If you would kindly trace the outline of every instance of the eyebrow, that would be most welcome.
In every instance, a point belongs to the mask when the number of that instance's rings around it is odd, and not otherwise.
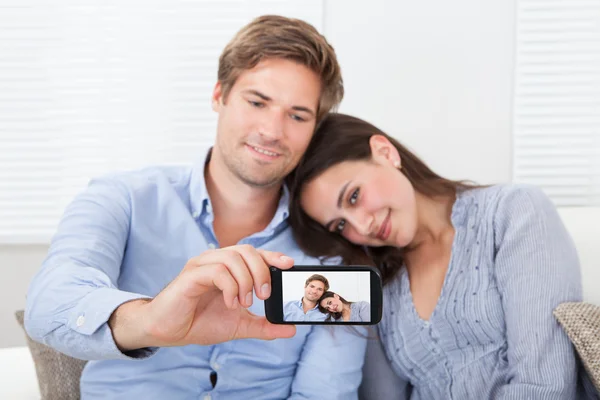
[[[342,207],[343,197],[344,199],[344,192],[345,194],[347,188],[351,182],[352,181],[347,181],[341,189],[339,193],[337,205],[338,209]],[[330,230],[330,226],[333,222],[334,220],[330,221],[325,225],[326,230]]]
[[[270,101],[273,99],[268,96],[256,90],[251,89],[243,91],[246,93],[254,95],[260,98],[265,101]],[[292,106],[292,109],[298,111],[305,112],[311,115],[311,116],[315,116],[315,112],[309,108],[304,106]]]

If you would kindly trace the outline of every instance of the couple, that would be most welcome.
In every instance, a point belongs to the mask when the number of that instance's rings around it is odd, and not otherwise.
[[[400,144],[365,121],[331,112],[343,98],[342,78],[333,48],[313,27],[299,20],[266,15],[245,26],[224,49],[219,61],[218,79],[212,94],[212,107],[219,117],[215,145],[192,167],[157,167],[95,179],[67,208],[41,268],[30,284],[24,324],[31,337],[69,355],[88,360],[81,379],[82,398],[325,399],[354,399],[362,380],[363,398],[463,399],[476,398],[526,398],[565,399],[576,398],[578,368],[573,348],[551,314],[560,302],[582,299],[576,251],[551,202],[536,188],[509,185],[480,187],[439,177]],[[269,265],[288,270],[293,264],[314,264],[322,261],[376,265],[384,278],[384,316],[378,327],[380,341],[369,339],[349,327],[270,325],[264,317],[264,301],[270,294]]]
[[[370,322],[370,304],[364,301],[352,302],[347,301],[336,293],[329,291],[330,286],[327,278],[319,274],[313,274],[305,281],[304,290],[304,295],[300,301],[290,301],[285,304],[283,308],[284,316],[284,321],[303,321]]]

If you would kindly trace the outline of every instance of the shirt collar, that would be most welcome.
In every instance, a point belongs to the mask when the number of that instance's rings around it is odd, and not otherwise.
[[[212,151],[212,147],[210,147],[192,168],[189,187],[190,193],[190,206],[192,215],[196,218],[207,208],[210,213],[211,210],[210,200],[206,185],[204,172],[207,164],[210,159]]]
[[[210,198],[207,190],[204,173],[206,166],[210,159],[213,147],[207,150],[205,154],[197,163],[193,165],[191,173],[190,192],[190,205],[193,217],[198,218],[203,212],[212,213],[212,208]],[[270,223],[265,230],[267,232],[272,232],[282,223],[286,221],[289,215],[289,211],[290,193],[288,187],[284,183],[282,192],[275,215]]]
[[[298,303],[299,308],[303,310],[303,298],[302,298],[298,301],[297,305]],[[318,304],[316,304],[315,307],[309,310],[310,311],[318,309]]]

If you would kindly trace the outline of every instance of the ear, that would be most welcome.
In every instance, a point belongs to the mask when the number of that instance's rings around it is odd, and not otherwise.
[[[212,107],[213,111],[218,112],[220,111],[221,107],[223,104],[223,99],[222,86],[220,81],[218,81],[215,86],[213,90],[212,99]]]
[[[334,293],[334,297],[339,300],[339,295],[335,294]]]
[[[369,142],[371,150],[372,157],[375,162],[381,165],[390,165],[396,168],[400,168],[401,164],[401,160],[398,151],[394,145],[384,136],[377,134],[370,137]]]

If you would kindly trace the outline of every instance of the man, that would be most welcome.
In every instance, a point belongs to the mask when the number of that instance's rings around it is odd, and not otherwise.
[[[284,321],[324,321],[327,315],[319,311],[317,303],[319,299],[329,288],[329,282],[325,277],[319,274],[313,274],[306,280],[304,290],[304,295],[301,300],[287,302],[284,306]]]
[[[288,194],[281,181],[296,166],[311,138],[317,122],[344,96],[341,75],[333,49],[313,27],[301,21],[275,16],[257,18],[241,30],[224,49],[219,61],[218,81],[212,93],[212,108],[219,114],[215,146],[193,168],[157,167],[96,179],[67,207],[42,268],[31,283],[26,304],[25,325],[30,336],[65,353],[88,361],[81,380],[82,399],[207,399],[355,398],[360,379],[366,340],[345,330],[327,331],[326,327],[270,325],[264,317],[264,300],[270,296],[269,264],[284,269],[296,264],[313,264],[317,262],[298,251],[287,224]]]

